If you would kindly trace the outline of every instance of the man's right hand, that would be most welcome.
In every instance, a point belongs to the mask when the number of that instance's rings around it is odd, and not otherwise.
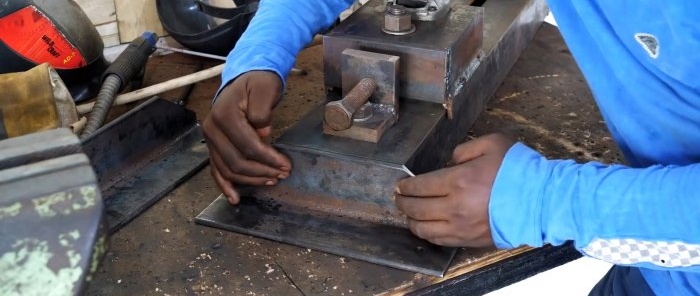
[[[275,185],[278,180],[288,177],[291,167],[289,159],[261,140],[270,135],[271,129],[271,118],[272,110],[282,96],[282,82],[277,74],[269,71],[252,71],[241,75],[228,85],[222,89],[210,113],[202,124],[210,154],[210,166],[212,175],[216,183],[232,204],[236,204],[241,200],[233,184],[256,185]]]

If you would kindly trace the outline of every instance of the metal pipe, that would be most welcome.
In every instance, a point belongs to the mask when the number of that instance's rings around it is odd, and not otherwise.
[[[190,55],[203,57],[220,60],[225,61],[227,57],[216,55],[199,52],[188,50],[176,48],[164,45],[156,45],[156,48],[169,51],[181,53]]]
[[[199,52],[195,51],[188,50],[176,48],[164,45],[156,45],[156,48],[163,50],[181,53],[190,55],[197,56],[214,59],[219,60],[226,61],[227,57]],[[294,67],[290,70],[290,74],[295,75],[306,75],[308,71]]]

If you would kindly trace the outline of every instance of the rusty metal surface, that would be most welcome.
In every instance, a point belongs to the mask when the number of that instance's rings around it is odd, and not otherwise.
[[[416,31],[410,34],[401,36],[388,35],[380,30],[383,26],[385,0],[371,0],[336,27],[324,37],[324,80],[327,87],[342,88],[341,78],[342,72],[341,64],[342,52],[348,48],[358,49],[399,56],[401,60],[399,97],[443,103],[450,99],[461,78],[469,76],[471,62],[479,53],[482,42],[483,31],[482,8],[473,7],[462,1],[452,3],[450,12],[445,19],[427,22],[415,22]]]
[[[307,115],[275,141],[274,145],[292,160],[294,171],[289,178],[280,182],[277,186],[249,188],[241,192],[245,195],[264,201],[271,200],[280,205],[279,211],[272,213],[263,213],[261,219],[271,227],[252,229],[241,221],[254,219],[244,212],[234,220],[221,216],[216,216],[216,221],[207,218],[205,212],[198,216],[198,222],[264,237],[272,237],[268,231],[282,227],[275,216],[302,209],[318,211],[327,216],[315,218],[328,220],[326,224],[348,223],[347,218],[395,227],[399,231],[407,226],[405,218],[395,207],[392,198],[394,182],[407,177],[404,167],[418,174],[444,167],[452,153],[452,149],[467,136],[465,127],[471,126],[486,100],[495,92],[500,80],[504,78],[527,45],[542,22],[547,11],[544,1],[540,0],[499,1],[493,9],[497,11],[514,11],[505,17],[486,19],[486,25],[493,21],[505,23],[504,30],[487,32],[498,36],[498,43],[483,50],[486,54],[468,81],[479,86],[463,87],[455,94],[456,100],[463,103],[454,105],[455,119],[449,120],[441,105],[423,101],[404,99],[399,114],[400,119],[375,145],[321,134],[324,106],[319,107]],[[353,258],[366,260],[372,258],[371,262],[384,264],[395,259],[382,252],[376,252],[360,258],[350,245],[329,241],[324,245],[311,245],[308,240],[294,232],[280,232],[273,235],[283,241]],[[415,255],[397,263],[387,265],[414,271],[422,270],[420,256]],[[404,244],[418,244],[421,240],[405,232]],[[442,274],[444,270],[433,269],[429,274]],[[382,240],[380,233],[370,239],[378,242]],[[448,260],[452,258],[435,256],[436,260]],[[339,227],[333,231],[342,231],[352,227]],[[443,266],[445,262],[433,262],[433,266]],[[482,66],[496,68],[483,70]]]
[[[106,231],[104,227],[104,208],[96,177],[88,158],[80,152],[80,143],[77,137],[66,129],[59,129],[29,135],[0,142],[0,220],[0,295],[82,295],[97,268],[106,248]],[[28,156],[22,159],[16,152],[22,148],[26,149]]]
[[[397,112],[387,105],[373,104],[366,105],[366,110],[371,112],[372,115],[362,120],[353,120],[353,124],[350,128],[342,130],[335,130],[325,125],[323,127],[323,133],[328,135],[341,137],[356,140],[374,143],[378,143],[384,134],[397,120]]]
[[[368,51],[351,49],[347,49],[342,52],[341,65],[342,72],[341,77],[342,94],[345,95],[364,78],[371,78],[376,82],[377,86],[370,99],[371,103],[395,106],[398,108],[399,100],[398,94],[399,78],[398,78],[401,60],[396,56],[377,53]]]
[[[313,249],[405,270],[436,276],[443,276],[456,251],[456,248],[439,247],[414,237],[409,230],[379,223],[372,223],[349,218],[329,217],[327,213],[315,213],[308,209],[291,209],[281,205],[256,199],[245,199],[237,206],[230,205],[225,196],[220,196],[196,218],[198,223],[241,233],[260,236],[272,240]]]
[[[394,207],[392,199],[393,186],[387,185],[409,176],[401,169],[404,165],[414,172],[414,157],[433,127],[445,113],[440,105],[417,101],[405,101],[400,112],[400,120],[388,130],[377,144],[319,134],[323,124],[319,120],[324,109],[318,108],[311,112],[275,142],[276,147],[292,160],[296,172],[275,187],[253,188],[249,195],[275,199],[296,204],[310,205],[320,210],[321,207],[333,209],[335,213],[366,220],[375,220],[379,217],[396,225],[404,225],[403,218]],[[286,192],[295,192],[292,198],[287,197]],[[314,196],[324,196],[325,198],[310,200]],[[371,207],[376,210],[368,211]]]
[[[110,232],[114,232],[145,210],[167,193],[202,168],[208,162],[208,151],[194,113],[174,103],[158,98],[152,98],[106,125],[89,137],[83,140],[83,149],[90,158],[95,170],[104,196],[107,213],[107,221]]]

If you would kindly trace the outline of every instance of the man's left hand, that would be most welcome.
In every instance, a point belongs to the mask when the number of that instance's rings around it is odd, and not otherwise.
[[[489,203],[492,186],[505,155],[516,142],[498,134],[493,134],[466,142],[456,147],[449,167],[425,174],[399,181],[395,190],[397,208],[408,216],[410,230],[416,235],[437,245],[467,247],[484,247],[493,245],[489,219]]]

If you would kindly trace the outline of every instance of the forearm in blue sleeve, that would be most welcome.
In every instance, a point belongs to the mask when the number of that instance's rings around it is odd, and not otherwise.
[[[346,0],[262,0],[254,17],[246,30],[228,56],[222,75],[222,87],[238,76],[252,70],[264,70],[276,72],[284,82],[287,75],[293,66],[297,55],[312,39],[315,34],[328,27],[335,21],[341,12],[349,7],[353,1]]]
[[[541,246],[547,242],[556,245],[572,240],[577,248],[589,256],[596,257],[613,263],[654,268],[688,268],[700,270],[700,164],[681,166],[653,166],[645,168],[631,168],[620,165],[606,165],[595,162],[580,164],[570,160],[549,160],[519,142],[509,150],[497,175],[492,192],[489,210],[494,241],[498,247],[510,248],[522,245]]]

